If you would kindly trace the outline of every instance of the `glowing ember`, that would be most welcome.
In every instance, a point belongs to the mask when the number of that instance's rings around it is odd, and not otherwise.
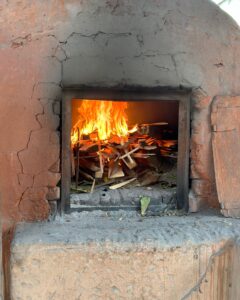
[[[137,126],[129,130],[127,122],[127,117],[126,112],[127,106],[127,102],[102,101],[92,100],[82,100],[81,105],[78,109],[79,117],[77,123],[73,127],[71,137],[71,141],[73,145],[80,139],[82,135],[90,135],[90,140],[92,132],[96,132],[99,140],[106,140],[115,135],[121,138],[126,139],[129,134],[137,130]]]

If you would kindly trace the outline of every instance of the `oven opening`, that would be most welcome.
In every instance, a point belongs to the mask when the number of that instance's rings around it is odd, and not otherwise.
[[[170,210],[186,207],[186,199],[183,199],[183,191],[187,190],[186,168],[181,168],[188,159],[183,155],[184,145],[188,142],[182,133],[187,120],[187,111],[181,101],[175,98],[147,99],[107,99],[73,97],[67,101],[68,113],[64,114],[66,120],[63,124],[68,124],[67,136],[68,150],[68,166],[67,191],[63,190],[67,199],[68,210],[75,210],[79,211],[100,209],[105,210],[112,210],[123,209],[140,211],[145,205],[149,214],[153,215]],[[62,159],[66,161],[66,155]],[[67,165],[63,163],[63,169]],[[62,130],[67,129],[63,126]]]

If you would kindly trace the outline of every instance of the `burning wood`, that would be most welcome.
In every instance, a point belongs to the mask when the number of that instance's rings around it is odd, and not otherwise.
[[[71,139],[72,143],[72,177],[75,177],[77,191],[79,183],[84,179],[88,181],[91,194],[97,187],[112,184],[109,189],[118,189],[130,183],[140,186],[146,186],[159,182],[161,176],[162,158],[171,159],[177,157],[177,140],[171,140],[161,139],[161,134],[151,134],[152,128],[158,132],[160,127],[168,124],[164,122],[159,122],[136,125],[130,130],[128,128],[125,110],[127,106],[127,102],[95,101],[84,100],[80,110],[79,110],[80,118],[73,128]]]
[[[140,147],[138,147],[128,152],[125,148],[124,150],[125,154],[119,157],[119,159],[123,160],[126,165],[129,169],[132,169],[136,167],[137,165],[136,161],[132,159],[131,154],[132,154],[137,151],[138,151]]]

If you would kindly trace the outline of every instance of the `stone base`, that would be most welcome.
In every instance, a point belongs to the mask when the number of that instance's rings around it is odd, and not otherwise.
[[[11,266],[11,285],[12,299],[24,300],[29,299],[68,299],[157,299],[161,300],[186,299],[223,299],[230,300],[240,299],[240,288],[239,284],[240,268],[240,249],[239,244],[240,224],[238,220],[226,219],[218,215],[211,214],[205,215],[200,214],[178,217],[168,217],[142,218],[134,212],[125,212],[121,211],[108,213],[100,212],[91,212],[74,213],[49,223],[22,224],[18,226],[12,245]]]

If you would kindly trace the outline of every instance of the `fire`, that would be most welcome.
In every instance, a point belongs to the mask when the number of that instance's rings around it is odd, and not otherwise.
[[[77,123],[73,127],[71,137],[71,141],[73,145],[84,135],[90,135],[95,132],[99,140],[108,140],[112,136],[117,136],[124,139],[128,137],[129,133],[136,131],[137,127],[138,126],[134,126],[130,131],[128,127],[126,111],[127,107],[127,102],[102,101],[96,100],[83,100],[78,110],[79,116]]]

